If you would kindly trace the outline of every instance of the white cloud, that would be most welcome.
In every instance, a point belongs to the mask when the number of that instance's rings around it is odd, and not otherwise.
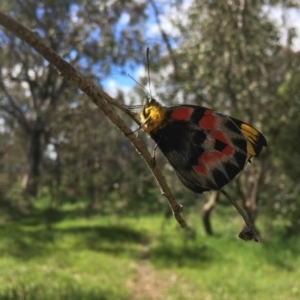
[[[118,83],[117,81],[113,79],[110,79],[104,84],[106,92],[112,97],[116,97],[118,95],[118,91],[122,91],[125,95],[132,89],[132,86],[124,85],[120,84],[120,80]]]
[[[110,96],[112,97],[116,97],[117,95],[118,86],[119,86],[117,82],[115,80],[111,79],[109,80],[108,80],[105,86],[105,89]]]
[[[130,15],[127,13],[123,12],[119,20],[119,23],[122,25],[127,25],[130,19]]]

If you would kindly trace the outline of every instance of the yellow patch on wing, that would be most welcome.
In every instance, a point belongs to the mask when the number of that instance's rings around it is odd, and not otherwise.
[[[246,137],[247,143],[247,155],[248,153],[247,160],[249,160],[252,156],[256,156],[259,154],[260,150],[257,149],[257,144],[259,141],[261,134],[255,129],[249,125],[244,123],[240,126],[242,134]]]

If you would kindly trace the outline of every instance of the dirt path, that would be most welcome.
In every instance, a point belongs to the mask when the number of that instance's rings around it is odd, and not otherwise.
[[[172,300],[167,295],[167,289],[171,288],[179,279],[175,273],[171,273],[167,271],[158,272],[149,266],[146,261],[142,261],[135,267],[135,275],[133,280],[129,280],[127,283],[128,288],[132,291],[133,296],[132,300]]]
[[[167,289],[178,280],[178,276],[174,273],[167,271],[162,270],[160,271],[155,271],[148,263],[148,259],[147,259],[149,252],[148,246],[145,245],[141,252],[141,258],[133,268],[134,275],[132,279],[128,280],[127,284],[128,288],[132,291],[133,296],[133,300],[158,300],[167,299],[166,294],[163,292]]]

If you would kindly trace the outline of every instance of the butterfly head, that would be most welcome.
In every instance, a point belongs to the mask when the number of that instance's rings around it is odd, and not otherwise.
[[[153,131],[154,131],[160,126],[164,119],[165,118],[166,110],[160,103],[150,96],[144,99],[143,108],[143,109],[140,115],[141,121],[143,125],[143,129],[149,134]]]

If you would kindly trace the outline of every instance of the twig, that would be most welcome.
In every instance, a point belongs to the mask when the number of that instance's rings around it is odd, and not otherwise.
[[[246,240],[250,240],[254,239],[254,241],[258,242],[258,239],[256,234],[254,230],[254,228],[252,224],[245,213],[244,212],[233,199],[228,193],[223,190],[221,190],[221,193],[224,194],[231,203],[237,210],[240,214],[244,220],[248,228],[241,231],[239,235],[240,238],[246,241]]]

